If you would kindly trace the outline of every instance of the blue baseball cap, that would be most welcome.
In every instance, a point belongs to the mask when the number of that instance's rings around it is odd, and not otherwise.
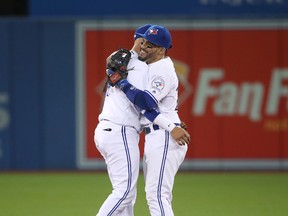
[[[146,24],[144,25],[143,25],[137,28],[134,34],[134,40],[136,40],[138,38],[143,37],[138,34],[144,34],[148,28],[152,26],[152,24]]]
[[[144,34],[136,34],[140,36],[138,37],[142,37],[144,38],[151,43],[161,47],[163,47],[167,50],[172,47],[172,38],[170,33],[169,30],[162,26],[156,25],[151,25]]]

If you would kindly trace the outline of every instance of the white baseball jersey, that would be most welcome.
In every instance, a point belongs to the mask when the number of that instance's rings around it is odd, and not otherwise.
[[[108,120],[116,124],[133,127],[140,131],[140,116],[139,112],[133,105],[126,96],[121,90],[114,87],[109,86],[106,92],[106,94],[102,112],[99,116],[98,120],[100,121],[104,119]],[[129,69],[127,80],[133,85],[137,87],[138,89],[143,90],[147,82],[148,77],[147,75],[148,65],[144,62],[138,60],[138,55],[135,51],[131,51],[132,55],[127,68]]]
[[[172,61],[169,56],[149,65],[148,80],[148,85],[145,91],[149,93],[158,103],[158,106],[160,113],[171,121],[175,123],[180,123],[180,120],[178,116],[178,80],[174,66]],[[152,123],[144,117],[141,117],[141,125],[146,125]]]
[[[137,180],[139,175],[140,157],[139,145],[140,117],[139,113],[123,92],[115,87],[110,86],[107,90],[102,111],[98,118],[99,122],[95,130],[94,136],[94,140],[96,147],[103,157],[107,165],[107,169],[113,189],[111,193],[104,202],[98,211],[97,216],[111,216],[122,215],[133,216],[134,214],[133,208],[136,198]],[[133,52],[128,65],[129,72],[127,78],[129,82],[138,88],[143,89],[147,78],[148,67],[146,63],[139,61],[137,53]]]
[[[141,118],[141,124],[148,124],[151,131],[145,135],[145,139],[143,163],[143,168],[145,184],[146,197],[150,212],[150,215],[157,215],[174,216],[172,205],[172,193],[175,175],[184,159],[187,151],[187,145],[183,146],[178,145],[176,141],[171,136],[168,131],[161,128],[154,129],[145,118]],[[180,123],[180,120],[178,116],[178,80],[172,60],[168,57],[167,57],[149,65],[149,75],[148,86],[145,91],[147,91],[158,102],[158,106],[160,113],[174,123]]]

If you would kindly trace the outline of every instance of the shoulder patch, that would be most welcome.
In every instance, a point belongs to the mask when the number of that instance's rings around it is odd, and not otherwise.
[[[165,83],[164,79],[160,78],[162,77],[157,77],[155,78],[154,78],[151,84],[152,86],[152,88],[157,88],[155,89],[161,90],[165,87]]]

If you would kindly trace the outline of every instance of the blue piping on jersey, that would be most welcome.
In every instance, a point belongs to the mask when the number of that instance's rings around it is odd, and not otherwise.
[[[161,216],[165,216],[165,212],[163,206],[162,198],[161,196],[161,192],[163,180],[164,170],[167,157],[168,150],[169,144],[169,132],[167,131],[165,131],[165,142],[163,155],[162,160],[160,171],[160,174],[158,182],[157,196],[158,202],[160,208],[161,214]]]
[[[119,199],[119,200],[108,214],[107,216],[111,216],[116,210],[120,205],[126,198],[131,189],[131,181],[132,177],[131,162],[130,153],[129,151],[127,139],[126,134],[126,127],[124,126],[122,126],[121,131],[126,155],[128,167],[128,179],[127,188],[121,199]]]

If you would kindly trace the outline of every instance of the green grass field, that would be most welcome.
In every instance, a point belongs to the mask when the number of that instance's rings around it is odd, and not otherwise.
[[[175,182],[173,203],[175,216],[284,216],[288,215],[288,173],[261,172],[255,173],[209,173],[193,172],[191,173],[178,173]],[[0,173],[0,215],[7,216],[95,216],[98,209],[107,196],[110,192],[111,188],[108,177],[106,173],[88,172],[65,172],[17,173]],[[149,214],[145,199],[143,177],[141,174],[138,185],[138,196],[135,208],[135,216],[148,216]]]

